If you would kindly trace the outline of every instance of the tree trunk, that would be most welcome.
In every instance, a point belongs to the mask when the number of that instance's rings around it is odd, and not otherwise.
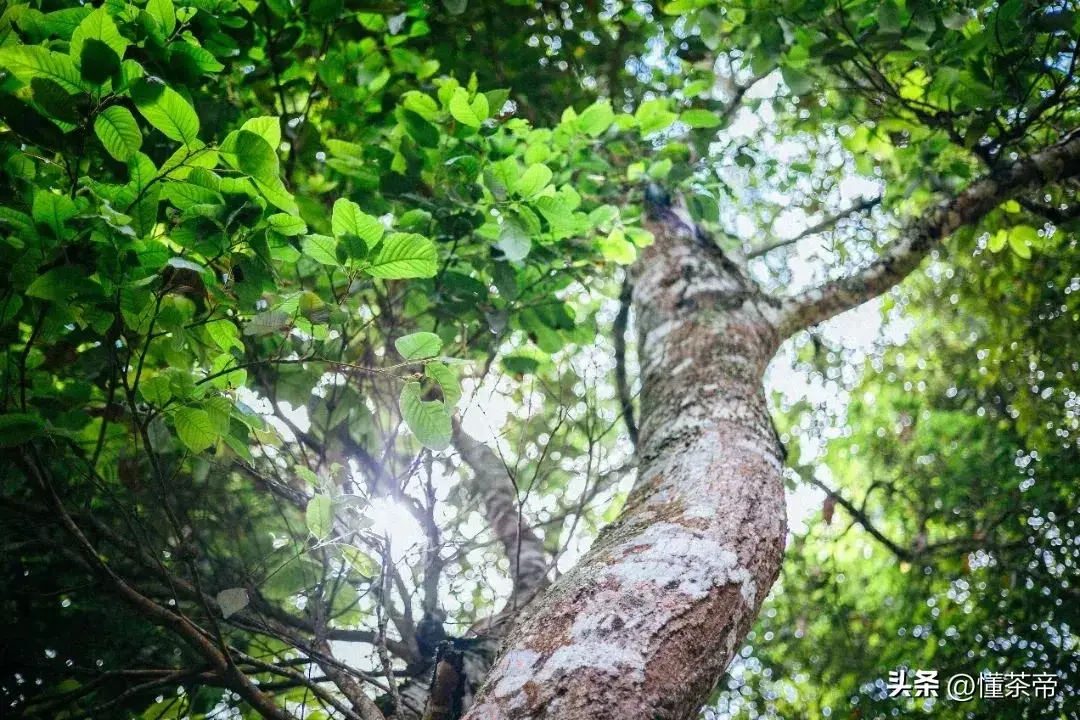
[[[781,480],[783,452],[768,412],[761,382],[764,369],[781,340],[774,326],[776,307],[713,244],[671,208],[658,208],[649,224],[657,239],[633,267],[633,302],[637,319],[642,380],[638,481],[620,518],[601,533],[584,559],[529,608],[510,636],[467,719],[534,718],[647,720],[694,717],[744,639],[779,571],[786,532],[784,497]]]

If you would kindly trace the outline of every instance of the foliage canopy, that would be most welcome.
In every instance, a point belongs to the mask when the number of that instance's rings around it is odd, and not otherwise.
[[[1076,77],[1077,3],[766,0],[651,3],[309,0],[109,0],[97,6],[38,0],[0,3],[0,263],[2,584],[0,702],[16,717],[274,717],[268,707],[310,718],[363,715],[355,688],[404,713],[418,713],[436,641],[461,635],[515,600],[520,566],[484,513],[484,477],[457,453],[462,412],[494,437],[521,521],[561,570],[623,503],[633,460],[613,371],[627,318],[616,318],[623,270],[654,239],[642,221],[649,193],[672,193],[762,285],[785,291],[851,270],[895,238],[899,223],[984,174],[1060,140],[1080,126]],[[824,510],[796,531],[785,577],[716,707],[744,717],[888,716],[902,702],[881,696],[881,680],[896,666],[1051,671],[1062,676],[1057,700],[934,706],[940,717],[1060,717],[1077,681],[1076,553],[1076,184],[1069,179],[1008,202],[949,240],[949,253],[884,303],[882,338],[854,354],[827,332],[800,335],[786,358],[800,375],[851,402],[787,393],[775,408],[791,457],[791,486],[827,485]]]

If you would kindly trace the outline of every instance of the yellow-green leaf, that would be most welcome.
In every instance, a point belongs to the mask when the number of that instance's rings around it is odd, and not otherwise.
[[[200,126],[198,117],[191,105],[178,92],[158,81],[139,80],[134,86],[131,93],[137,108],[147,121],[170,139],[190,145],[196,140]]]
[[[395,340],[395,347],[400,355],[407,361],[418,360],[437,356],[442,347],[442,341],[438,335],[430,332],[418,332],[403,336]]]
[[[181,407],[174,412],[173,417],[174,426],[181,441],[191,452],[198,453],[204,451],[215,443],[218,437],[218,433],[208,413],[204,410],[191,407]]]
[[[468,96],[468,92],[464,89],[459,87],[455,89],[454,94],[451,96],[448,107],[452,117],[459,122],[469,127],[477,129],[481,126],[482,120],[477,115],[469,101]]]
[[[403,419],[421,444],[433,450],[443,450],[449,446],[452,432],[450,416],[445,405],[438,401],[424,401],[421,396],[421,386],[419,382],[412,381],[405,384],[398,399]]]
[[[314,537],[321,539],[328,537],[333,529],[333,500],[327,495],[319,494],[314,496],[309,500],[305,514],[306,524],[309,531]]]
[[[373,277],[388,279],[395,279],[433,277],[437,271],[437,252],[433,243],[421,235],[410,233],[394,233],[385,238],[379,246],[366,272]]]
[[[124,107],[117,105],[112,105],[105,109],[95,118],[94,129],[97,136],[106,150],[114,159],[124,162],[130,160],[141,147],[142,141],[142,135],[134,116]]]

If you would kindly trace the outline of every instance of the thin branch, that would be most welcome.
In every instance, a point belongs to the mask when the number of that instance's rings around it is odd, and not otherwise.
[[[376,607],[378,634],[376,646],[379,659],[389,690],[390,710],[386,717],[391,720],[399,716],[402,705],[402,700],[394,676],[392,661],[386,644],[387,632],[389,597],[393,582],[389,568],[392,564],[390,539],[388,535],[384,535],[384,549],[382,561],[381,586]]]
[[[612,327],[615,358],[615,376],[617,391],[623,418],[630,438],[636,448],[638,441],[638,430],[635,419],[633,401],[627,377],[626,366],[626,334],[631,304],[632,287],[627,276],[623,281],[619,299],[620,306]]]
[[[32,478],[61,525],[74,540],[80,554],[93,571],[110,584],[115,592],[137,612],[155,624],[167,628],[182,638],[205,658],[223,678],[225,682],[263,716],[275,720],[292,720],[294,716],[276,705],[273,698],[262,691],[227,658],[222,656],[221,652],[205,632],[185,617],[160,605],[144,595],[122,578],[94,547],[68,512],[57,494],[32,446],[16,459],[28,478]]]
[[[852,275],[835,280],[781,301],[776,320],[780,334],[783,338],[827,320],[842,312],[853,308],[889,290],[917,268],[925,256],[941,245],[942,240],[961,227],[975,224],[998,205],[1030,187],[1057,181],[1080,173],[1080,131],[1073,131],[1060,141],[1023,159],[993,171],[958,194],[941,202],[902,229],[898,240],[885,250],[868,266]]]
[[[887,537],[872,522],[864,510],[869,491],[863,501],[863,508],[857,507],[840,493],[814,477],[811,470],[805,469],[798,474],[806,482],[822,490],[839,505],[844,508],[856,523],[900,560],[909,562],[939,554],[962,555],[981,549],[994,550],[1007,550],[1026,546],[1026,541],[1018,541],[994,545],[988,541],[989,536],[1014,513],[1016,506],[1012,506],[1005,512],[970,537],[956,537],[927,544],[924,537],[912,547],[905,547]]]
[[[847,511],[856,522],[868,533],[901,560],[910,561],[914,554],[911,550],[900,545],[891,540],[875,527],[867,515],[842,495],[814,477],[811,473],[801,473],[804,480],[825,492],[828,497],[832,498]]]
[[[1062,208],[1024,198],[1018,198],[1017,201],[1022,207],[1032,213],[1052,222],[1057,226],[1065,225],[1080,218],[1080,203],[1076,203],[1066,208]]]
[[[547,585],[547,562],[542,540],[526,525],[520,522],[516,493],[504,464],[493,450],[466,434],[456,422],[454,432],[454,445],[464,461],[472,469],[474,476],[468,488],[480,498],[488,524],[500,542],[514,569],[513,598],[530,596],[539,589]]]
[[[794,244],[810,236],[829,230],[840,221],[858,213],[872,209],[882,202],[882,196],[869,199],[863,199],[837,214],[824,219],[805,229],[794,237],[777,240],[754,249],[747,253],[747,258],[752,259],[762,256],[776,249]]]

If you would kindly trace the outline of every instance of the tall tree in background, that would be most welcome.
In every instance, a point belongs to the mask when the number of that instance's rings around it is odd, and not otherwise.
[[[933,572],[935,557],[1022,570],[1041,541],[1026,531],[1076,512],[1066,472],[1034,495],[1003,470],[1029,457],[1071,467],[1075,405],[1023,401],[1015,374],[993,381],[946,366],[973,342],[1017,344],[1025,334],[1073,338],[1077,312],[1071,300],[1080,125],[1075,69],[1078,22],[1072,4],[869,2],[563,4],[446,0],[443,4],[265,0],[110,0],[99,7],[8,3],[0,20],[4,293],[0,305],[4,358],[0,421],[5,654],[0,685],[5,711],[19,717],[686,718],[706,705],[779,576],[786,539],[785,452],[764,391],[765,369],[786,339],[821,348],[817,326],[892,289],[934,255],[940,276],[968,285],[939,317],[913,309],[925,349],[914,384],[956,391],[957,405],[933,406],[941,429],[985,401],[1005,429],[971,421],[967,432],[903,435],[931,408],[913,403],[892,441],[866,402],[851,402],[851,438],[787,457],[795,475],[826,492],[825,526],[839,505],[885,553]],[[808,634],[806,602],[835,603],[836,614],[874,615],[849,597],[822,597],[800,532],[792,575],[762,621],[764,663],[798,672],[822,658],[767,654]],[[1052,607],[986,605],[966,641],[1001,649],[993,625],[1035,621],[1058,628],[1061,672],[1075,674],[1075,639]],[[837,675],[858,687],[907,657],[881,652],[859,679],[850,646],[815,623]],[[1042,340],[1029,340],[1029,373],[1055,371],[1035,384],[1068,397],[1076,368]],[[866,505],[877,488],[892,501],[885,525]],[[942,590],[911,581],[904,608]],[[846,487],[827,485],[812,464],[826,462]],[[1009,298],[1008,273],[1020,300],[1011,314],[995,311]],[[780,422],[793,449],[800,445],[790,411]],[[822,677],[818,706],[842,704]],[[1076,562],[1067,554],[1046,565],[1054,578]],[[639,359],[635,367],[625,345],[632,317]],[[903,406],[883,385],[880,413]],[[946,465],[921,484],[936,456]],[[883,615],[877,641],[897,623]],[[1059,703],[1024,711],[1061,714]],[[1065,579],[1050,594],[1076,593]]]

